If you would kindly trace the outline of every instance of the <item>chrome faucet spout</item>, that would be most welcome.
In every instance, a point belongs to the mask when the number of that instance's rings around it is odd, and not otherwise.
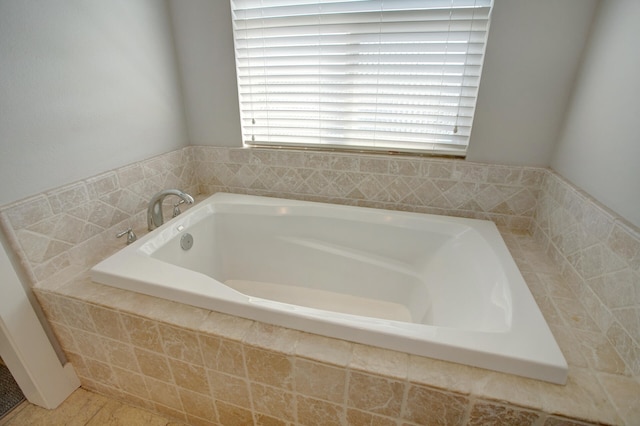
[[[192,204],[194,201],[193,197],[187,193],[177,189],[168,189],[159,192],[152,197],[148,205],[147,214],[148,230],[150,231],[164,223],[162,208],[163,199],[170,195],[175,195],[182,199],[186,204]]]

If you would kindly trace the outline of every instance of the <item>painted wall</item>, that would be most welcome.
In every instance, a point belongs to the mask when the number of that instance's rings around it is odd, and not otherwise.
[[[547,166],[569,97],[570,90],[592,17],[596,0],[541,0],[533,2],[528,0],[496,0],[478,105],[468,160],[508,164],[519,164]],[[180,62],[191,144],[222,146],[241,146],[234,61],[230,6],[228,1],[190,1],[170,0],[171,10]]]
[[[551,165],[559,173],[625,218],[640,227],[640,137],[637,124],[640,117],[640,79],[640,51],[637,44],[640,39],[640,3],[636,0],[601,1],[572,99]]]
[[[544,0],[540,1],[522,0],[495,0],[482,77],[468,154],[468,160],[496,163],[548,166],[556,139],[570,98],[570,93],[597,2],[593,0]]]
[[[185,146],[188,142],[178,75],[167,5],[155,0],[73,0],[57,1],[10,0],[0,2],[0,190],[0,205],[107,170]]]
[[[194,145],[241,146],[241,134],[230,5],[229,1],[194,0],[186,1],[169,1],[179,64],[181,68],[182,84],[190,143]]]

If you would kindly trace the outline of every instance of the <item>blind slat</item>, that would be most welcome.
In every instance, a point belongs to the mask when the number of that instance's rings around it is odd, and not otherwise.
[[[256,145],[315,146],[445,153],[449,155],[464,155],[471,130],[493,0],[397,0],[392,2],[379,0],[335,0],[328,2],[313,0],[231,0],[242,127],[245,143]]]

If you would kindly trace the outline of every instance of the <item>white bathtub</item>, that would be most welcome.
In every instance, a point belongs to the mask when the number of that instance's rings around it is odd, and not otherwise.
[[[210,197],[92,268],[91,277],[96,282],[234,315],[317,334],[558,383],[566,383],[568,366],[495,225],[486,221],[221,193]],[[187,232],[193,236],[193,247],[188,250],[181,249],[181,240]]]

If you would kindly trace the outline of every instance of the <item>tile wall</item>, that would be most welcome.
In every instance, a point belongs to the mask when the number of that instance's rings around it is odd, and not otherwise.
[[[513,230],[529,230],[536,207],[536,201],[545,170],[538,168],[502,166],[451,160],[374,155],[365,155],[256,149],[236,149],[205,147],[193,147],[201,193],[214,193],[219,191],[281,197],[400,210],[488,219]]]
[[[197,194],[198,188],[191,149],[186,148],[92,177],[0,207],[0,225],[21,262],[24,270],[34,285],[44,285],[48,282],[62,282],[83,272],[100,260],[98,256],[104,255],[104,247],[111,247],[114,252],[124,244],[126,237],[116,241],[114,235],[130,227],[140,234],[146,231],[146,206],[151,196],[162,189],[179,187]]]
[[[405,157],[199,147],[189,147],[0,207],[0,224],[34,284],[50,321],[77,369],[85,387],[122,398],[196,424],[259,424],[305,424],[302,418],[326,418],[339,415],[343,424],[423,424],[424,406],[457,417],[451,424],[480,424],[482,418],[518,419],[521,424],[579,424],[549,414],[560,414],[577,419],[621,424],[640,417],[633,407],[637,401],[619,389],[637,390],[638,363],[640,239],[638,233],[547,169],[467,163],[463,161]],[[435,363],[441,371],[463,368],[464,375],[449,374],[445,384],[413,379],[406,373],[412,366],[406,355],[376,350],[365,363],[354,361],[355,348],[350,343],[349,362],[331,348],[347,342],[323,341],[332,355],[325,359],[319,346],[313,352],[297,353],[301,343],[316,336],[297,334],[278,348],[279,337],[266,344],[262,337],[292,333],[287,329],[267,330],[264,325],[252,323],[240,332],[233,323],[242,321],[156,299],[144,302],[135,294],[89,283],[85,274],[90,267],[125,244],[113,235],[131,225],[140,235],[146,228],[144,209],[153,192],[176,186],[197,195],[226,191],[490,219],[513,235],[532,232],[539,244],[557,261],[572,293],[566,306],[550,303],[570,318],[580,318],[572,332],[606,336],[608,342],[569,349],[595,358],[622,359],[622,364],[610,363],[598,370],[611,375],[592,383],[595,374],[586,363],[570,370],[571,384],[561,396],[554,389],[548,390],[557,401],[543,402],[538,385],[519,384],[498,395],[510,378],[500,379],[488,392],[472,392],[467,384],[482,370]],[[306,378],[335,377],[345,378],[305,388]],[[216,365],[206,364],[216,357],[204,355],[209,340],[218,342]],[[585,399],[576,407],[566,396],[572,388]],[[379,390],[364,399],[356,386],[370,387]],[[281,368],[289,372],[284,377],[261,377]],[[521,386],[535,388],[521,399],[515,390]],[[547,291],[539,304],[567,289]],[[223,383],[231,389],[215,390],[215,383]],[[613,346],[616,353],[594,353]],[[528,285],[545,282],[539,276]]]
[[[556,173],[548,170],[544,178],[532,230],[533,235],[559,267],[577,300],[585,307],[590,316],[583,324],[584,331],[595,331],[604,333],[624,361],[630,375],[640,377],[640,231],[595,201],[587,194],[577,189]]]

